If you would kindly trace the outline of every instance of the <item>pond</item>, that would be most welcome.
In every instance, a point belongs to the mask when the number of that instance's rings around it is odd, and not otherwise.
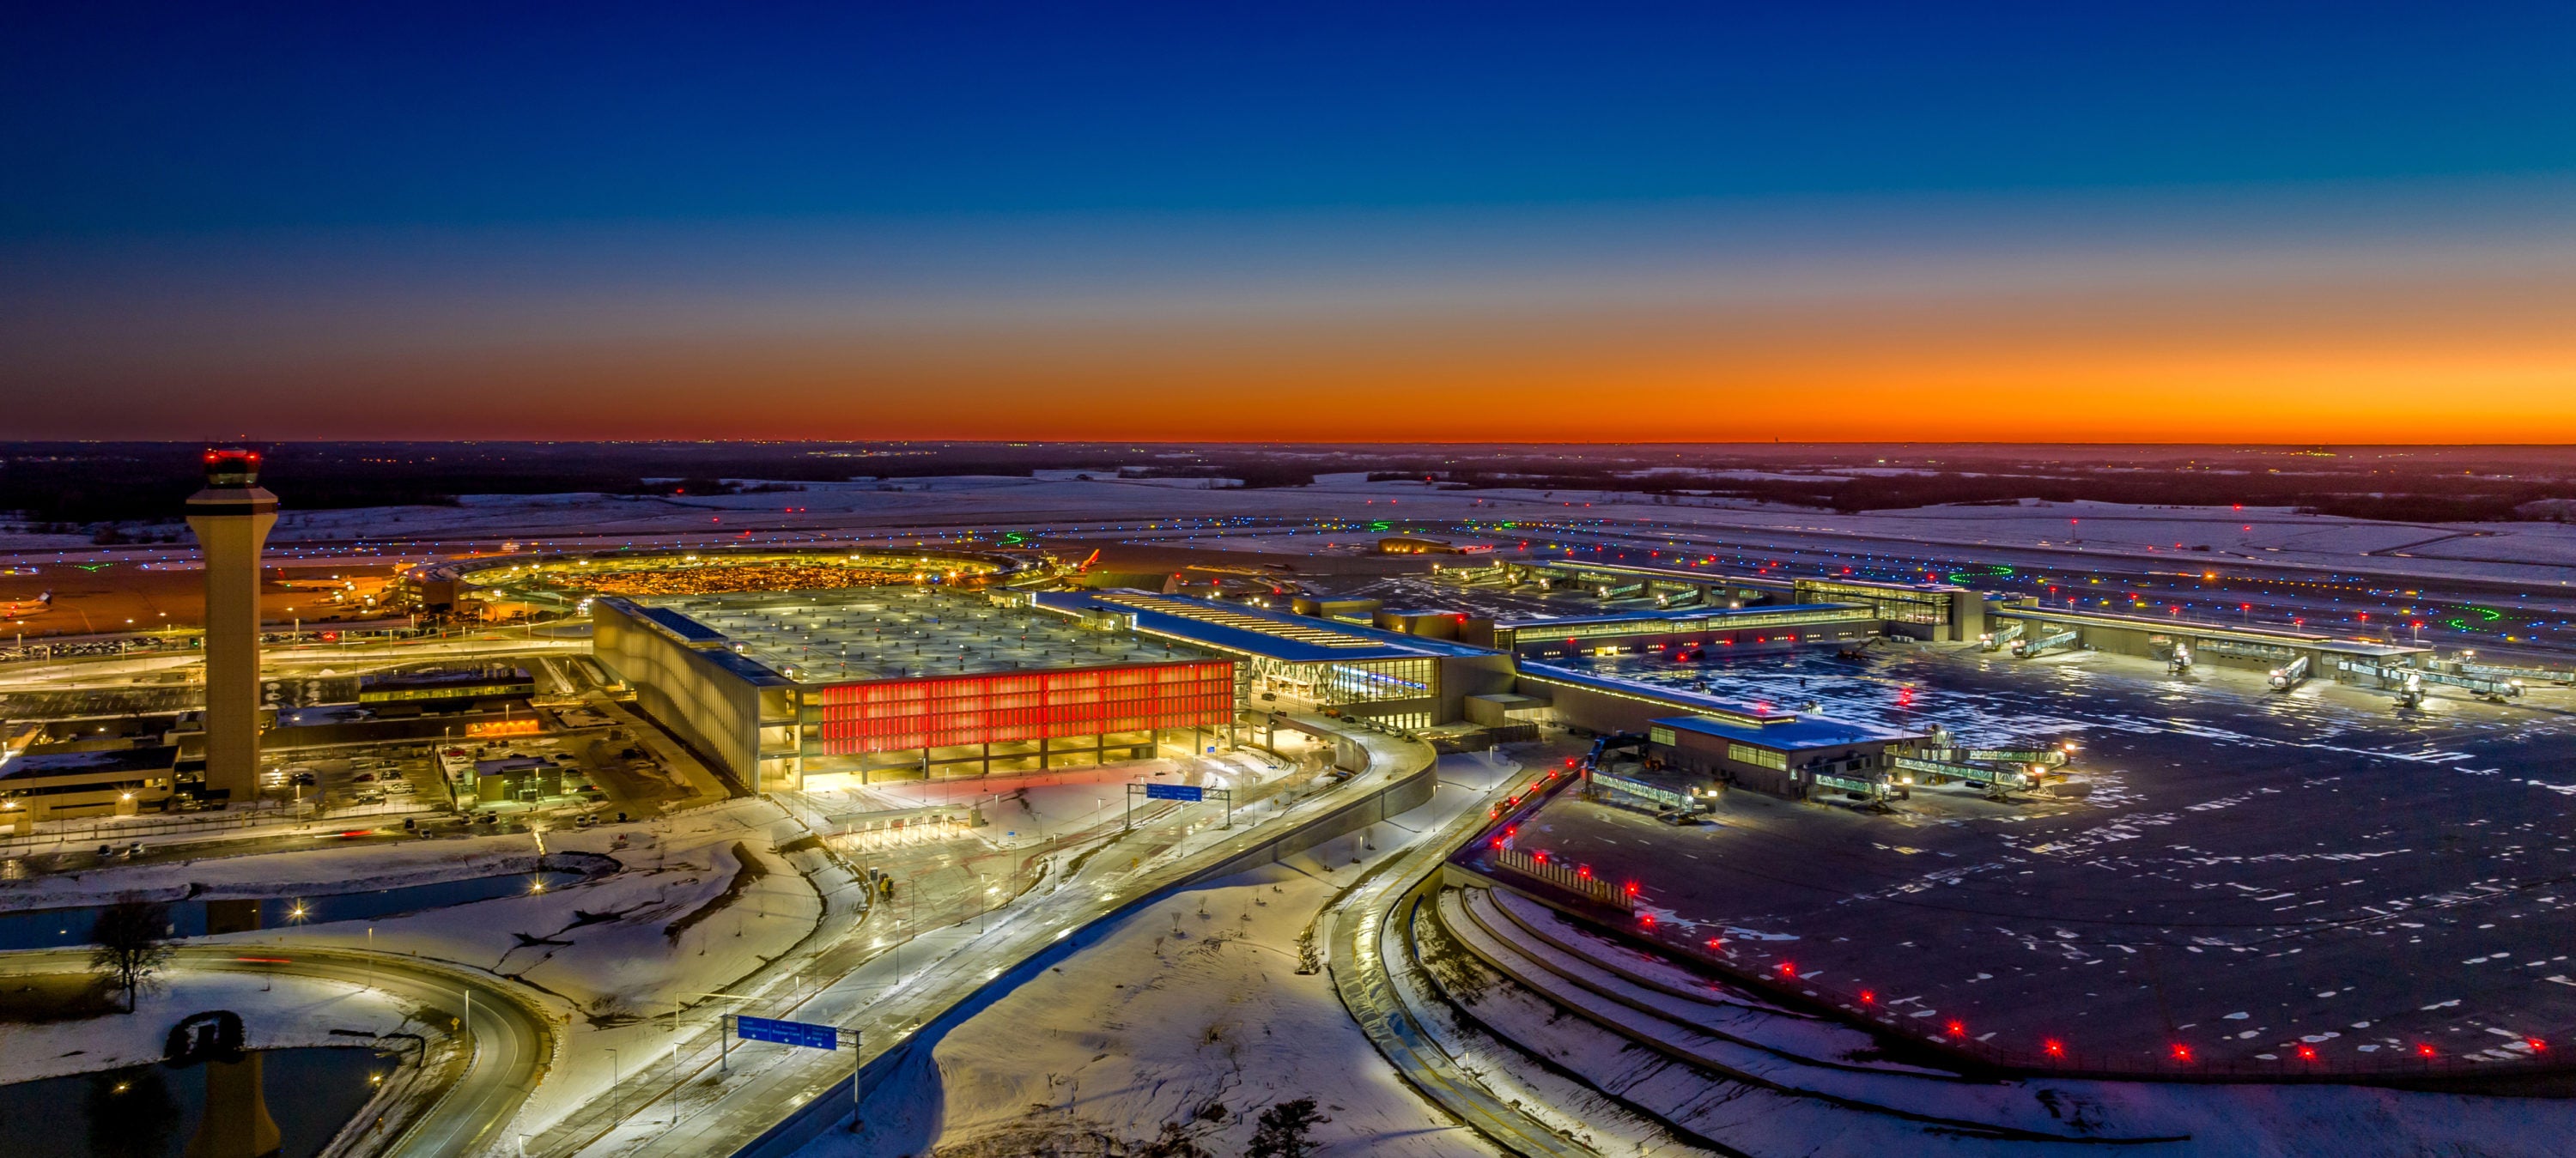
[[[507,874],[373,890],[261,899],[261,924],[264,928],[371,919],[557,888],[586,879],[575,873],[543,872]],[[0,913],[0,951],[75,946],[88,943],[91,926],[103,906],[84,906]],[[201,899],[171,902],[172,936],[200,936],[206,932],[206,905]]]
[[[6,1153],[25,1158],[179,1158],[204,1115],[206,1066],[173,1067],[157,1063],[0,1086],[0,1132]],[[306,1158],[317,1153],[372,1096],[371,1075],[392,1073],[395,1059],[364,1047],[314,1047],[260,1051],[267,1107],[282,1136],[281,1158]]]

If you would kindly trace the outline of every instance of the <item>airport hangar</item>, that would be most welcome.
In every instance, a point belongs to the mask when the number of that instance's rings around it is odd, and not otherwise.
[[[1950,585],[1734,576],[1583,564],[1511,565],[1510,582],[1571,583],[1608,603],[1660,597],[1665,606],[1502,622],[1451,612],[1376,612],[1374,625],[1144,591],[978,592],[938,587],[594,599],[595,655],[637,690],[638,704],[756,791],[803,786],[811,778],[849,774],[861,780],[961,776],[1096,764],[1240,739],[1245,722],[1298,727],[1297,716],[1327,713],[1410,734],[1545,722],[1645,737],[1659,761],[1783,796],[1805,797],[1822,774],[1844,779],[1889,767],[1885,749],[1921,738],[1864,721],[1832,721],[1710,694],[1566,669],[1550,659],[1654,651],[1682,658],[1822,646],[1854,647],[1884,636],[1959,642],[1980,638],[1987,622],[2047,624],[2061,645],[2153,657],[2179,636],[2212,657],[2256,664],[2309,655],[2324,675],[2344,656],[2402,663],[2422,649],[2263,629],[2043,611]],[[1474,583],[1496,567],[1444,573]]]

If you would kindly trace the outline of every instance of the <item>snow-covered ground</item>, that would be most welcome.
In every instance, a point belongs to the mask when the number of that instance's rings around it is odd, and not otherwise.
[[[662,498],[589,494],[463,496],[457,506],[305,511],[287,510],[272,538],[273,556],[293,558],[309,543],[359,539],[499,543],[761,543],[860,535],[909,526],[960,524],[1025,530],[1228,517],[1564,520],[1625,519],[1724,533],[1819,536],[1858,548],[1931,545],[1954,549],[2074,551],[2150,559],[2171,556],[2347,570],[2366,557],[2372,571],[2433,577],[2559,580],[2547,571],[2576,561],[2576,527],[2552,523],[2448,524],[2397,523],[2303,514],[2280,508],[2140,506],[2093,502],[1934,507],[1849,514],[1719,500],[1660,505],[1635,492],[1495,490],[1443,491],[1415,482],[1372,482],[1348,473],[1321,476],[1309,487],[1195,489],[1162,481],[978,476],[808,484],[798,492]],[[191,553],[168,546],[102,550],[71,536],[0,535],[0,555],[33,564],[176,558]],[[1264,532],[1272,549],[1325,554],[1324,540]],[[1204,534],[1190,545],[1219,548],[1225,541]]]
[[[642,825],[549,835],[549,849],[610,852],[617,833],[629,835],[627,846],[612,851],[629,868],[606,877],[550,891],[449,907],[383,920],[274,929],[210,940],[292,947],[319,944],[401,953],[455,963],[519,982],[538,990],[566,1033],[552,1066],[521,1112],[521,1129],[531,1131],[608,1090],[619,1074],[633,1072],[669,1050],[677,1034],[656,1016],[698,1005],[794,946],[816,926],[821,899],[796,866],[776,846],[806,832],[773,803],[745,799]],[[728,899],[742,864],[736,849],[749,855],[763,873]]]
[[[535,870],[539,854],[534,837],[522,834],[316,848],[114,867],[0,882],[0,912],[106,903],[127,892],[138,892],[153,900],[174,900],[193,894],[203,898],[247,898],[364,891]],[[605,849],[610,840],[585,835],[577,841],[557,839],[548,847],[568,851],[577,846]]]
[[[1315,1130],[1321,1156],[1443,1156],[1495,1154],[1487,1143],[1434,1110],[1401,1081],[1345,1012],[1326,974],[1309,969],[1308,933],[1323,905],[1419,832],[1431,830],[1481,798],[1481,789],[1511,772],[1476,757],[1448,757],[1441,766],[1443,785],[1431,803],[1283,862],[1184,890],[1122,920],[1079,953],[995,1001],[937,1042],[933,1066],[915,1066],[869,1094],[865,1135],[827,1134],[802,1151],[812,1158],[936,1154],[958,1158],[1000,1158],[1081,1145],[1149,1140],[1167,1123],[1176,1123],[1216,1154],[1240,1153],[1259,1110],[1281,1101],[1311,1096],[1332,1120]]]
[[[187,970],[171,973],[166,983],[144,991],[133,1014],[113,1013],[94,1018],[36,1025],[0,1024],[0,1085],[87,1072],[161,1060],[170,1027],[194,1013],[227,1009],[242,1016],[246,1045],[250,1050],[368,1043],[370,1035],[397,1032],[428,1032],[434,1027],[410,1021],[398,1002],[379,991],[339,982],[295,976],[264,977],[250,974]]]

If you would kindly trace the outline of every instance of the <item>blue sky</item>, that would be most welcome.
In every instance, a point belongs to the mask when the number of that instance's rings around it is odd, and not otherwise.
[[[1899,313],[1956,307],[1954,287],[2068,278],[2115,310],[2141,284],[2180,296],[2269,276],[2292,292],[2358,262],[2385,292],[2346,322],[2363,339],[2411,297],[2470,328],[2426,335],[2429,373],[2469,374],[2483,303],[2541,286],[2542,311],[2496,341],[2522,383],[2553,366],[2565,287],[2521,266],[2576,239],[2563,206],[2576,168],[2576,5],[2062,4],[1972,5],[1076,5],[22,6],[0,53],[0,303],[22,306],[0,336],[26,354],[0,381],[39,400],[26,414],[48,433],[110,432],[143,408],[181,408],[188,382],[275,381],[299,409],[279,433],[361,433],[380,420],[332,407],[333,387],[478,375],[537,405],[576,406],[615,374],[620,327],[716,348],[770,337],[803,350],[802,404],[923,384],[963,399],[955,415],[916,415],[907,433],[966,433],[1030,392],[1119,381],[1127,357],[1140,404],[1228,376],[1218,353],[1182,371],[1086,338],[1068,378],[1049,381],[1046,356],[950,373],[1000,341],[1044,346],[1062,335],[1013,319],[1121,303],[1127,331],[1166,325],[1222,349],[1201,312],[1344,311],[1298,339],[1326,378],[1398,382],[1462,340],[1440,326],[1503,301],[1572,318],[1696,296],[1675,286],[1915,296]],[[1992,367],[2017,339],[2001,304],[1969,319]],[[1570,375],[1608,348],[1592,330],[1559,359]],[[532,427],[541,410],[499,408],[487,434]],[[927,336],[888,359],[888,317]],[[2336,331],[2303,323],[2277,340],[2314,347]],[[1884,312],[1847,311],[1862,336],[1887,335]],[[1433,319],[1408,340],[1384,327],[1407,314]],[[1199,435],[1252,434],[1214,414]]]

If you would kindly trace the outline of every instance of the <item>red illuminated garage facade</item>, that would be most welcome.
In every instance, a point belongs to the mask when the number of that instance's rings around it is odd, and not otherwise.
[[[1207,750],[1233,730],[1240,691],[1236,659],[1183,641],[1146,636],[1124,622],[1079,620],[1032,609],[1025,595],[927,587],[915,590],[837,590],[642,598],[601,597],[592,601],[594,655],[634,688],[638,704],[753,791],[1062,769]]]
[[[806,750],[810,771],[825,770],[815,759],[847,758],[881,768],[888,753],[938,764],[961,762],[1049,767],[1152,755],[1152,748],[1172,733],[1225,727],[1234,718],[1235,664],[1227,660],[1197,659],[1179,662],[840,683],[808,689],[804,699],[814,727]]]

